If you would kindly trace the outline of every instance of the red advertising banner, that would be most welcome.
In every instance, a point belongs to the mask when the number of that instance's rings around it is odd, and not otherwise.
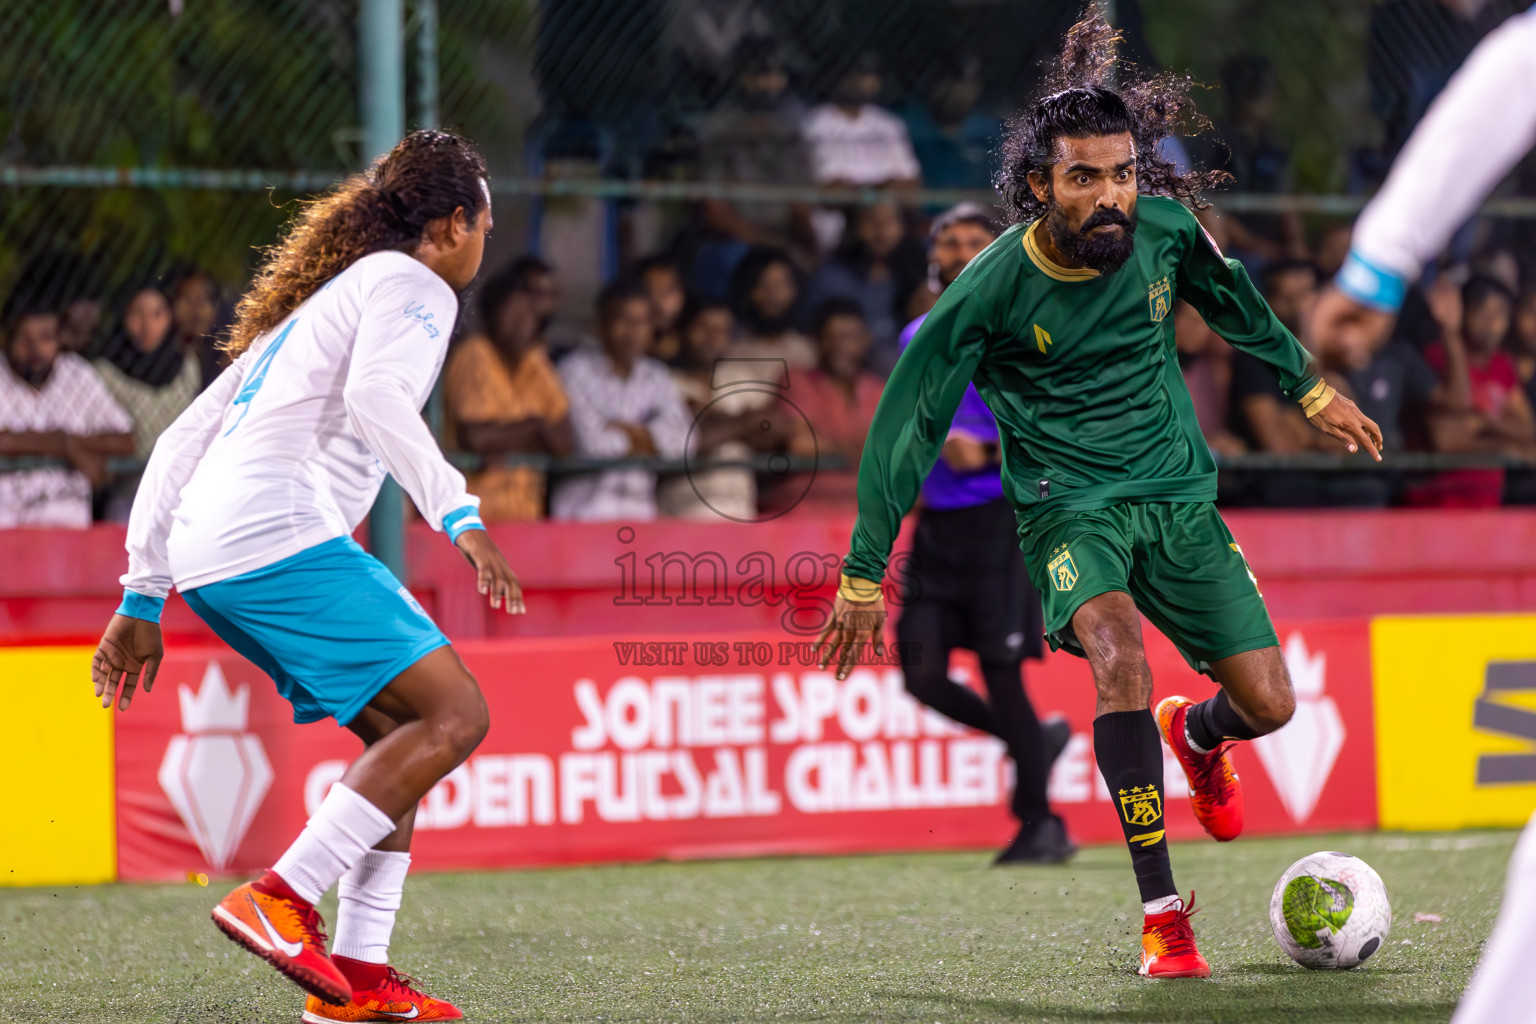
[[[478,868],[620,860],[999,847],[1014,828],[1006,807],[1012,772],[1000,742],[957,726],[913,702],[894,667],[860,668],[842,682],[810,665],[810,644],[781,634],[740,634],[702,640],[582,638],[468,641],[456,646],[487,695],[493,725],[480,749],[421,802],[413,858],[426,869]],[[297,726],[265,675],[223,647],[174,649],[160,671],[155,690],[115,719],[119,873],[124,879],[173,879],[193,871],[240,875],[271,865],[360,748],[359,741],[333,724]],[[1251,833],[1373,827],[1376,815],[1368,631],[1363,622],[1282,623],[1280,634],[1299,696],[1294,723],[1238,753]],[[1025,670],[1038,712],[1066,714],[1075,732],[1051,779],[1051,798],[1079,842],[1120,842],[1120,829],[1091,754],[1094,691],[1085,662],[1057,654]],[[1148,645],[1158,692],[1207,697],[1213,685],[1190,671],[1170,645],[1149,628]],[[1181,772],[1167,759],[1168,831],[1174,838],[1197,836]],[[974,662],[958,655],[950,668],[957,681],[974,682]]]

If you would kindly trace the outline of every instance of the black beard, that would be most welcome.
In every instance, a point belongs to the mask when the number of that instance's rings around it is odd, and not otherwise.
[[[29,367],[18,370],[17,375],[20,379],[35,390],[40,391],[45,387],[51,375],[52,365],[40,368]]]
[[[1056,248],[1066,257],[1087,267],[1106,273],[1113,273],[1127,262],[1134,249],[1135,222],[1117,209],[1107,208],[1097,210],[1086,219],[1080,228],[1074,230],[1066,222],[1064,208],[1053,200],[1046,216],[1046,227]],[[1088,233],[1101,225],[1120,225],[1123,232],[1094,236]]]

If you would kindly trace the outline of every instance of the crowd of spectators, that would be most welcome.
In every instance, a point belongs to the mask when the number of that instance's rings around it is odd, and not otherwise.
[[[667,254],[647,256],[600,293],[589,334],[550,338],[561,289],[555,268],[528,256],[486,275],[447,360],[441,389],[443,447],[470,455],[469,481],[488,520],[714,518],[749,521],[796,512],[853,509],[858,459],[886,376],[938,292],[998,230],[983,207],[966,207],[938,219],[931,238],[918,214],[891,201],[846,211],[846,241],[808,272],[788,249],[754,245],[743,250],[718,294],[690,287],[688,270]],[[0,525],[80,526],[127,517],[140,464],[163,431],[221,369],[213,338],[228,318],[228,301],[205,275],[195,272],[128,291],[117,315],[11,297],[0,317]],[[1492,248],[1471,264],[1440,267],[1414,295],[1393,334],[1378,346],[1315,352],[1329,380],[1382,426],[1387,451],[1506,456],[1515,463],[1536,463],[1536,277],[1508,250]],[[1229,346],[1181,301],[1170,318],[1173,340],[1205,439],[1217,456],[1339,454],[1336,443],[1310,427],[1267,366]],[[1536,499],[1535,476],[1517,467],[1344,472],[1294,464],[1223,475],[1223,501],[1274,506],[1483,506]],[[1339,230],[1330,222],[1287,245],[1286,254],[1258,262],[1257,283],[1280,320],[1301,337]],[[1214,210],[1201,214],[1220,242],[1225,220]]]
[[[1536,463],[1536,421],[1531,412],[1536,385],[1536,295],[1536,277],[1505,251],[1471,264],[1437,268],[1429,283],[1416,290],[1392,334],[1375,344],[1360,342],[1314,353],[1326,378],[1380,424],[1388,453],[1429,452],[1471,456],[1501,456],[1513,466],[1421,472],[1348,472],[1290,469],[1242,474],[1223,492],[1225,501],[1275,506],[1390,505],[1481,507],[1531,499],[1531,473],[1522,466]],[[1180,302],[1174,315],[1179,358],[1209,446],[1220,455],[1259,453],[1275,455],[1339,454],[1336,442],[1310,427],[1297,406],[1282,395],[1272,371],[1252,357],[1233,350],[1203,323],[1195,311]],[[1287,257],[1265,265],[1260,276],[1262,290],[1278,318],[1299,335],[1326,278],[1315,261]]]
[[[878,395],[916,321],[995,227],[981,208],[944,218],[914,197],[913,187],[984,187],[1009,101],[968,57],[898,99],[873,51],[855,55],[804,96],[762,5],[733,1],[698,5],[676,41],[714,99],[685,125],[674,175],[746,186],[834,186],[876,190],[880,199],[842,206],[771,190],[693,202],[656,253],[623,253],[621,273],[599,295],[588,321],[556,323],[562,286],[557,268],[528,255],[484,277],[449,354],[440,389],[443,447],[469,456],[469,478],[487,520],[713,518],[748,521],[805,510],[852,509],[857,465]],[[127,517],[140,466],[161,432],[221,370],[214,339],[230,317],[229,292],[194,268],[120,293],[118,302],[80,291],[50,304],[19,287],[0,312],[0,525],[78,525]],[[1442,266],[1432,268],[1389,340],[1371,349],[1315,352],[1330,380],[1382,425],[1388,450],[1536,459],[1536,253],[1518,227],[1464,230]],[[1337,454],[1335,443],[1310,427],[1265,366],[1227,346],[1186,303],[1175,305],[1171,333],[1206,441],[1218,456]],[[1292,467],[1223,474],[1222,501],[1270,505],[1484,505],[1536,499],[1536,475],[1514,468],[1345,473],[1293,461]],[[1463,18],[1447,0],[1390,0],[1374,15],[1368,57],[1372,100],[1394,149],[1462,55],[1509,7],[1498,0]],[[1200,217],[1221,248],[1246,266],[1281,320],[1299,335],[1321,287],[1345,258],[1349,221],[1219,209]],[[1243,52],[1223,63],[1214,134],[1168,140],[1166,157],[1229,170],[1246,193],[1287,193],[1294,188],[1291,154],[1275,124],[1276,70],[1265,57]],[[1416,51],[1419,24],[1447,22],[1441,46]],[[978,451],[945,448],[945,458],[974,459]]]
[[[215,283],[202,271],[190,270],[129,290],[113,318],[99,294],[77,294],[66,300],[50,298],[57,291],[24,279],[0,308],[0,460],[0,526],[86,526],[96,519],[127,519],[139,474],[137,468],[113,470],[113,458],[130,467],[141,467],[159,436],[221,370],[214,337],[229,316]]]

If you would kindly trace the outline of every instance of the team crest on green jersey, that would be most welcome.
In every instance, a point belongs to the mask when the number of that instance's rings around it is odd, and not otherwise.
[[[1169,280],[1165,275],[1162,279],[1149,285],[1148,292],[1150,318],[1152,322],[1161,322],[1167,315],[1170,309],[1171,289]]]
[[[1068,549],[1063,546],[1058,553],[1048,564],[1048,568],[1054,588],[1065,593],[1072,590],[1079,577],[1078,571]]]

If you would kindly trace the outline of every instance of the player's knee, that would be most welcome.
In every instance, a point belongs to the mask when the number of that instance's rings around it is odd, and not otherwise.
[[[1150,684],[1151,674],[1145,655],[1140,646],[1127,644],[1104,652],[1092,660],[1096,675],[1119,686]]]
[[[1244,716],[1252,727],[1262,735],[1276,731],[1290,721],[1295,711],[1295,698],[1289,686],[1267,692],[1248,702],[1248,706],[1243,708]]]
[[[488,708],[482,695],[476,689],[473,701],[467,702],[467,706],[461,711],[456,736],[458,749],[466,756],[482,742],[488,732],[490,722]]]
[[[467,757],[485,737],[489,727],[489,712],[483,696],[476,687],[471,686],[461,697],[435,717],[433,724],[436,736],[445,753],[460,761]]]
[[[1139,647],[1134,649],[1120,649],[1093,661],[1095,683],[1101,703],[1112,705],[1123,710],[1133,710],[1148,706],[1152,695],[1152,673],[1144,655]]]

